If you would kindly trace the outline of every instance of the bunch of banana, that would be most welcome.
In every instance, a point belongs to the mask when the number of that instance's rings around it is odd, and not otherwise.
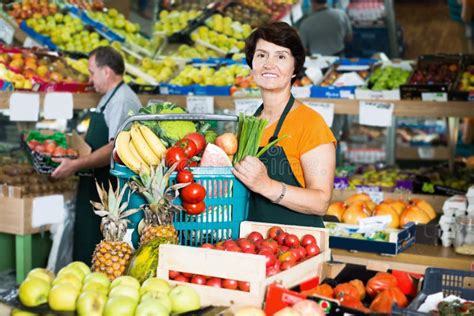
[[[150,172],[150,166],[154,167],[160,164],[162,158],[166,151],[166,148],[157,135],[152,130],[145,126],[135,122],[132,126],[130,131],[123,131],[119,133],[115,144],[118,156],[126,166],[138,175],[141,171]]]

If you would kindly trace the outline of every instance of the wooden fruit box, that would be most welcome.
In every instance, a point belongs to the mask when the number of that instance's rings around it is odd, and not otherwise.
[[[197,248],[187,246],[171,245],[160,245],[159,264],[157,272],[158,277],[168,280],[172,285],[181,283],[169,279],[169,270],[176,271],[248,282],[250,283],[250,292],[218,288],[190,283],[184,283],[196,289],[201,297],[201,306],[216,305],[214,306],[250,305],[263,306],[267,286],[274,283],[278,283],[287,288],[295,286],[305,281],[322,275],[323,269],[323,263],[330,260],[329,235],[325,229],[319,228],[284,225],[278,225],[286,232],[294,234],[300,238],[307,233],[313,235],[316,239],[321,251],[319,255],[301,262],[289,269],[267,278],[266,273],[266,261],[264,256],[211,249]],[[253,231],[257,231],[266,237],[267,232],[274,224],[251,222],[247,221],[240,224],[240,237],[244,237]]]

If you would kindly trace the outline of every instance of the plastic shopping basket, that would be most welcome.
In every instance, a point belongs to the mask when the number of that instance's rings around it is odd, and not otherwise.
[[[191,169],[196,182],[204,186],[206,190],[205,202],[207,210],[199,215],[189,215],[185,212],[176,212],[173,223],[179,235],[181,245],[199,246],[204,243],[215,243],[222,240],[239,238],[240,223],[246,220],[248,212],[249,191],[231,172],[232,167],[197,167]],[[159,114],[157,115],[139,115],[131,117],[124,122],[119,131],[123,130],[131,123],[135,121],[185,120],[190,121],[238,121],[238,117],[233,115],[207,115],[185,114]],[[131,170],[124,166],[111,161],[111,174],[118,177],[122,185],[135,175]],[[135,218],[129,218],[134,231],[132,237],[135,246],[138,242],[138,235],[137,230],[138,224],[143,217],[143,213],[139,212]],[[133,193],[129,203],[129,208],[135,208],[147,202],[137,193]],[[170,184],[175,183],[176,172],[170,178]],[[179,197],[175,204],[181,204]]]

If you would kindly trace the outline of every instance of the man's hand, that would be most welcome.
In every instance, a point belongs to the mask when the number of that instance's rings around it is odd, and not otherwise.
[[[250,190],[257,193],[261,194],[265,188],[269,187],[272,181],[268,175],[267,170],[265,166],[258,158],[248,156],[238,163],[234,165],[233,174]]]
[[[76,166],[75,161],[68,158],[53,158],[51,159],[55,162],[60,163],[60,164],[54,171],[51,176],[58,179],[61,178],[65,178],[73,175],[78,171]]]

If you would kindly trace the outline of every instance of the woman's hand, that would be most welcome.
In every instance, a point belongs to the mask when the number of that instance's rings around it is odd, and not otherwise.
[[[54,171],[51,176],[54,178],[60,179],[61,178],[65,178],[74,175],[77,170],[74,161],[68,158],[53,158],[52,160],[55,162],[60,163],[60,164]]]
[[[248,189],[256,193],[262,194],[263,189],[270,187],[272,181],[268,175],[267,170],[265,166],[258,158],[254,157],[247,156],[242,160],[238,163],[235,164],[232,172]]]

